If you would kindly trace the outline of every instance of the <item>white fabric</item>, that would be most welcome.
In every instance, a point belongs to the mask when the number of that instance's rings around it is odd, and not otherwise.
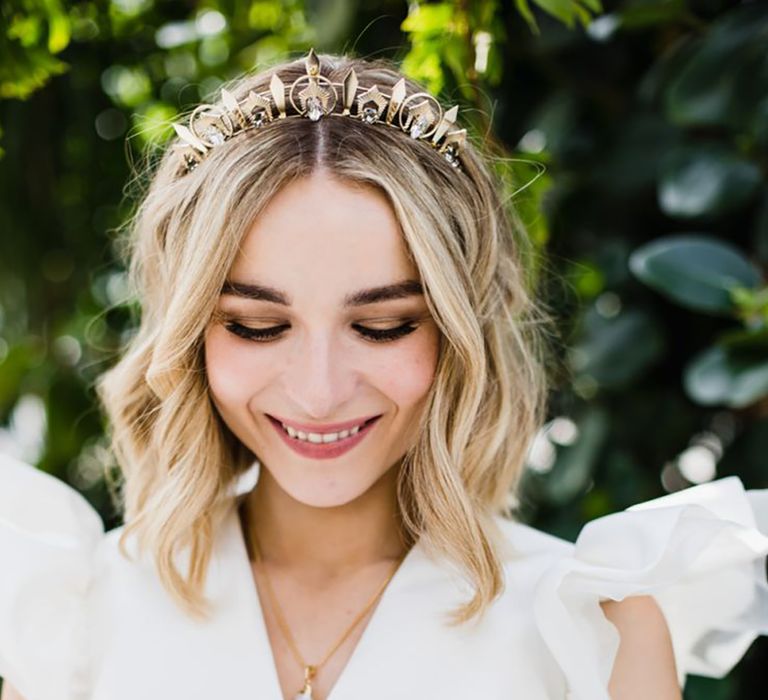
[[[509,549],[505,559],[506,589],[481,622],[456,628],[446,626],[444,614],[466,599],[470,589],[451,566],[432,556],[420,542],[412,549],[385,591],[352,656],[327,700],[409,700],[419,698],[506,700],[609,700],[607,686],[618,645],[618,632],[603,614],[599,601],[641,594],[655,595],[670,626],[681,685],[687,672],[720,677],[735,665],[758,634],[768,634],[768,585],[766,578],[768,491],[745,491],[739,478],[729,477],[637,505],[587,523],[573,544],[517,522],[499,521]],[[215,696],[232,700],[280,700],[281,692],[235,506],[217,536],[205,590],[215,612],[206,623],[187,618],[163,589],[148,558],[125,559],[116,548],[122,528],[104,534],[99,516],[81,496],[62,482],[7,457],[0,457],[0,672],[29,700],[209,700]],[[244,480],[238,493],[253,487],[253,480]]]

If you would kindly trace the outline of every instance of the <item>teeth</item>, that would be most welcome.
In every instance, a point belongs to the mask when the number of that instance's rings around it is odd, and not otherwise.
[[[285,424],[281,424],[284,430],[288,433],[290,437],[316,444],[322,444],[335,442],[357,434],[362,426],[356,426],[348,430],[323,434],[310,432],[308,433],[297,430]]]

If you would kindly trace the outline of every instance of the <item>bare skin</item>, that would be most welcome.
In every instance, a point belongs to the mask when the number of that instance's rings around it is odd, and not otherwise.
[[[620,644],[609,683],[609,695],[616,700],[680,700],[682,696],[678,681],[672,643],[667,624],[660,607],[650,595],[628,597],[621,601],[604,601],[601,605],[606,616],[616,627],[620,635]]]
[[[396,219],[387,201],[375,191],[351,188],[320,173],[282,190],[247,235],[229,278],[233,282],[266,284],[287,293],[289,305],[222,294],[216,318],[206,333],[206,367],[213,400],[231,431],[261,459],[260,481],[246,502],[246,527],[257,532],[264,563],[252,566],[283,697],[291,700],[302,686],[303,672],[290,653],[264,589],[264,570],[268,572],[297,646],[308,663],[320,662],[405,553],[397,511],[395,488],[398,465],[410,442],[437,364],[438,332],[421,293],[349,308],[342,301],[352,292],[418,277],[406,253]],[[602,609],[620,633],[621,641],[610,684],[613,700],[680,700],[667,624],[652,598],[645,596],[604,603]],[[314,425],[381,414],[377,427],[355,448],[334,459],[318,460],[298,455],[288,447],[267,418],[267,414]],[[312,690],[315,698],[326,700],[345,668],[375,609],[362,620],[348,639],[320,669]],[[361,336],[358,328],[393,329],[406,321],[414,321],[415,330],[392,341],[374,342]],[[265,342],[240,338],[226,325],[232,322],[255,329],[284,326],[280,336]],[[26,700],[6,682],[0,700]]]
[[[274,611],[264,589],[263,570],[268,573],[298,649],[308,665],[321,662],[407,551],[397,510],[396,483],[399,463],[413,441],[437,365],[439,334],[421,289],[350,306],[346,300],[364,290],[421,280],[408,254],[397,219],[386,197],[377,190],[332,179],[323,171],[285,186],[256,219],[228,276],[235,286],[264,284],[280,291],[288,303],[252,299],[231,291],[221,294],[217,316],[206,334],[206,365],[213,401],[232,432],[258,456],[262,466],[259,484],[248,499],[249,528],[256,532],[265,563],[253,567],[283,696],[292,699],[302,687],[304,675],[275,620]],[[372,431],[352,450],[331,459],[315,459],[297,453],[286,444],[267,416],[316,426],[381,415]],[[319,669],[313,686],[313,697],[324,700],[337,682],[372,614],[367,614],[344,643]],[[256,341],[238,336],[227,326],[233,321],[250,329],[283,328],[279,337]],[[410,324],[414,329],[389,341],[373,340],[360,329],[391,330]]]
[[[263,533],[268,531],[261,523],[270,523],[268,545],[260,542],[264,556],[264,564],[252,563],[255,584],[258,589],[279,682],[285,698],[293,698],[302,686],[303,674],[278,624],[265,587],[263,570],[266,568],[279,603],[298,648],[307,663],[316,664],[322,661],[368,603],[381,584],[399,563],[404,553],[403,545],[397,537],[390,537],[396,509],[385,506],[394,503],[394,469],[382,477],[356,504],[360,512],[357,535],[359,560],[355,563],[337,562],[338,551],[328,547],[324,563],[312,558],[305,561],[281,561],[281,552],[291,551],[288,544],[299,532],[291,519],[294,514],[301,520],[300,507],[283,493],[269,494],[276,486],[269,476],[261,480],[254,494],[252,514],[256,529]],[[312,685],[313,697],[326,699],[346,666],[377,607],[375,603],[372,609],[357,623],[348,637],[321,667]],[[326,514],[340,527],[339,540],[349,539],[346,514],[339,509],[329,509]],[[306,542],[317,544],[322,555],[323,545],[311,531],[313,523],[306,520]],[[380,528],[364,532],[377,521],[381,524]],[[367,544],[381,541],[366,554]],[[285,542],[285,550],[274,544],[279,541]],[[277,533],[286,526],[285,538]]]
[[[2,693],[0,696],[0,700],[26,700],[21,694],[12,687],[8,681],[4,681],[2,689]]]

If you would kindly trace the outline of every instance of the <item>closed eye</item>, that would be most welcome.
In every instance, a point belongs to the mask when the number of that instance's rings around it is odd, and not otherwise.
[[[231,321],[224,325],[228,331],[241,338],[258,342],[267,342],[278,338],[287,329],[291,327],[288,323],[265,328],[253,328]],[[362,336],[368,340],[375,342],[386,342],[396,340],[413,332],[418,326],[412,321],[408,321],[397,327],[385,329],[376,329],[352,323],[353,328]]]

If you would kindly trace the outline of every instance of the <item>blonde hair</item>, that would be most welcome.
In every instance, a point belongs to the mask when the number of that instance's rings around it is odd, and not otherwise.
[[[397,493],[405,531],[413,542],[420,537],[458,566],[473,584],[474,596],[451,615],[455,624],[482,613],[504,587],[494,516],[506,513],[522,472],[528,447],[543,418],[547,390],[545,329],[551,318],[533,294],[531,267],[539,262],[521,224],[500,198],[501,183],[471,142],[462,149],[463,172],[456,172],[436,150],[395,129],[329,116],[320,120],[288,119],[248,131],[216,147],[192,173],[179,177],[175,155],[165,151],[133,218],[127,225],[129,270],[141,307],[140,325],[119,362],[99,379],[98,393],[110,421],[112,445],[124,477],[123,493],[126,525],[120,542],[134,532],[141,548],[152,552],[162,583],[190,615],[206,617],[210,607],[202,592],[215,532],[225,516],[228,489],[255,457],[228,429],[210,400],[203,361],[203,336],[240,242],[254,219],[281,187],[320,168],[333,177],[375,186],[388,195],[423,283],[427,302],[442,335],[438,363],[416,442],[402,460]],[[362,88],[376,84],[387,92],[401,76],[389,61],[321,55],[322,73],[338,83],[353,66]],[[239,79],[227,88],[241,99],[250,90],[267,91],[271,75],[277,71],[286,84],[306,73],[300,59]],[[176,567],[175,555],[189,546],[186,576]],[[424,88],[407,80],[408,95]]]

